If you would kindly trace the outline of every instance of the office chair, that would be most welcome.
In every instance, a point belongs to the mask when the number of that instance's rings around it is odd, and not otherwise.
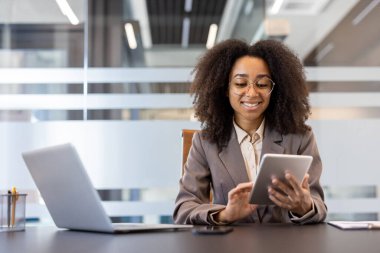
[[[192,145],[192,140],[194,133],[198,131],[199,130],[187,129],[183,129],[182,132],[182,176],[184,172],[184,166],[187,160],[188,155],[191,147]]]
[[[193,135],[200,130],[187,129],[183,129],[182,132],[182,173],[181,175],[185,174],[184,173],[184,166],[187,160],[188,155],[192,144]],[[211,188],[210,195],[210,203],[212,203],[213,197],[212,189]]]

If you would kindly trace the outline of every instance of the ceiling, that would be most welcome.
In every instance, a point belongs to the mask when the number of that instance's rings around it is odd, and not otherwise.
[[[306,59],[311,62],[311,57],[315,58],[319,51],[329,49],[329,42],[334,41],[335,46],[330,55],[324,59],[328,65],[329,57],[350,61],[355,59],[358,65],[365,64],[366,59],[362,57],[357,58],[360,51],[359,47],[362,36],[367,36],[368,40],[364,45],[375,52],[379,52],[378,43],[379,38],[373,35],[373,30],[364,27],[372,28],[378,26],[379,5],[380,0],[284,0],[276,12],[273,7],[278,0],[144,0],[123,0],[124,6],[123,17],[119,17],[121,21],[131,19],[137,21],[146,58],[147,66],[164,66],[176,64],[180,66],[193,66],[197,58],[205,49],[210,24],[218,24],[218,31],[216,42],[232,37],[252,41],[256,38],[261,38],[265,36],[265,28],[262,24],[264,17],[264,8],[266,13],[266,21],[283,20],[288,28],[288,32],[284,38],[285,43],[295,50],[302,59]],[[17,0],[1,0],[0,17],[0,24],[71,24],[62,13],[54,0],[35,0],[31,1]],[[376,5],[368,16],[357,28],[361,28],[361,32],[349,29],[351,20],[371,4]],[[84,19],[85,0],[67,0],[82,24]],[[366,50],[367,58],[373,57],[372,51]],[[343,57],[347,51],[351,52],[352,47],[352,56]],[[332,38],[333,34],[340,37],[340,43],[337,38]],[[184,31],[187,24],[188,34]]]
[[[305,59],[305,63],[308,65],[329,66],[339,66],[343,63],[347,66],[380,66],[380,34],[378,31],[378,27],[380,12],[380,0],[374,0],[372,1],[359,1],[332,31],[323,38],[320,42],[308,55]]]
[[[338,27],[341,21],[360,0],[331,0],[327,1],[321,0],[291,0],[287,1],[285,0],[288,5],[284,4],[282,9],[276,14],[272,14],[268,10],[268,18],[284,19],[288,21],[290,25],[290,32],[285,41],[288,45],[296,51],[301,59],[306,58],[309,53],[316,48],[323,39],[332,31]],[[308,4],[297,5],[294,3],[298,3],[300,2],[310,3]],[[362,2],[370,2],[370,0],[366,0]],[[294,6],[298,6],[300,8],[293,8]],[[292,8],[288,8],[289,4]],[[304,9],[308,6],[308,10]]]
[[[170,45],[180,44],[185,46],[191,44],[206,44],[209,28],[211,24],[219,24],[227,0],[191,0],[191,6],[186,7],[186,1],[170,0],[146,0],[147,11],[148,15],[152,41],[153,45],[172,44]],[[184,33],[188,36],[187,41],[183,41]],[[183,31],[187,29],[189,31]]]

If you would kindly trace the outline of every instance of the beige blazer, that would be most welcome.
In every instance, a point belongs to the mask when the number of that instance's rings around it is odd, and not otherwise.
[[[233,128],[231,132],[231,137],[226,148],[219,152],[216,145],[209,142],[201,137],[201,132],[197,132],[193,137],[193,141],[180,183],[180,188],[176,201],[173,216],[175,222],[183,224],[202,224],[213,225],[208,214],[224,208],[228,200],[228,192],[240,183],[248,182],[249,180],[235,130]],[[322,165],[320,157],[313,132],[308,130],[304,135],[295,134],[281,135],[277,131],[273,131],[266,127],[264,133],[262,155],[266,153],[310,155],[314,157],[309,172],[310,176],[309,181],[311,193],[314,202],[316,214],[301,223],[316,223],[324,220],[328,209],[324,203],[324,194],[319,182],[322,170]],[[257,209],[263,222],[274,222],[291,223],[289,212],[285,209],[275,206],[261,206]],[[248,223],[259,222],[259,217],[256,211],[249,216],[242,220],[237,223]],[[210,184],[213,189],[213,203],[210,203],[209,193],[210,191]]]

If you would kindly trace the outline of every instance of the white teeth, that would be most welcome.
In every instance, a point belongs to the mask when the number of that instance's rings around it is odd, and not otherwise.
[[[253,103],[255,104],[249,103],[244,103],[242,104],[248,107],[253,107],[258,106],[259,102],[257,103]]]

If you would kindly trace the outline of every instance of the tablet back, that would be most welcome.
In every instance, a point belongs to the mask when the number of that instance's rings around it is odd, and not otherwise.
[[[282,181],[286,182],[285,179],[285,171],[288,171],[296,177],[299,182],[301,182],[309,168],[313,159],[312,156],[295,155],[273,154],[264,154],[260,164],[259,172],[255,183],[251,193],[250,203],[254,204],[269,205],[275,204],[269,199],[268,192],[268,188],[271,184],[272,178],[275,177]]]

